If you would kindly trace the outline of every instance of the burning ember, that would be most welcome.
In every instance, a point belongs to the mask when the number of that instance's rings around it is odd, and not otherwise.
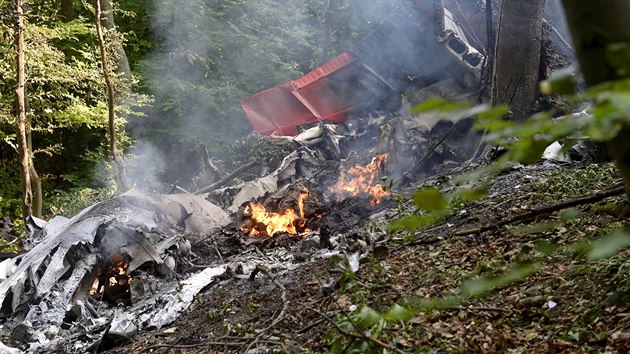
[[[342,195],[356,196],[360,194],[368,194],[372,196],[370,203],[372,206],[380,204],[384,197],[391,195],[387,190],[386,192],[380,184],[375,184],[375,181],[380,173],[383,163],[388,159],[388,154],[383,154],[374,156],[369,164],[365,166],[357,165],[351,168],[347,171],[340,170],[340,177],[336,185],[329,188],[330,192]]]
[[[132,281],[132,277],[127,274],[127,269],[129,265],[121,253],[115,253],[112,257],[107,268],[99,270],[90,290],[90,295],[100,294],[114,298],[129,292],[129,287]]]
[[[267,210],[262,203],[258,203],[250,202],[245,211],[245,215],[250,215],[251,226],[245,226],[241,227],[241,231],[249,234],[253,236],[272,236],[279,233],[286,233],[295,235],[302,234],[310,231],[306,226],[306,222],[304,208],[304,200],[308,198],[309,192],[304,191],[299,193],[297,200],[298,204],[299,214],[292,208],[287,208],[282,212],[278,213]]]

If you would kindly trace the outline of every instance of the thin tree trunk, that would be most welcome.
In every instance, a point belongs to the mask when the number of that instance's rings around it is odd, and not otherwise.
[[[32,142],[32,135],[30,127],[32,127],[32,123],[31,118],[27,116],[27,126],[28,126],[26,139],[28,151],[30,156],[29,165],[29,173],[31,185],[32,193],[32,215],[42,219],[43,205],[43,199],[41,178],[39,176],[35,168],[34,164],[34,160]],[[25,112],[29,111],[28,106],[28,101],[25,94],[24,96],[26,104],[25,105]]]
[[[131,92],[131,71],[127,56],[123,46],[117,34],[114,18],[113,4],[112,0],[100,0],[101,8],[101,16],[104,27],[107,29],[108,34],[111,34],[111,38],[116,48],[116,60],[117,64],[116,68],[116,72],[124,85],[118,85],[116,92],[120,94],[124,92],[126,94]]]
[[[110,156],[113,161],[119,176],[119,182],[123,191],[127,191],[129,189],[124,162],[118,152],[116,138],[115,115],[115,100],[116,96],[114,87],[109,70],[107,61],[107,56],[101,23],[101,4],[99,0],[95,0],[94,3],[96,23],[96,27],[99,44],[103,72],[108,92],[108,121],[109,143]]]
[[[35,169],[32,136],[32,129],[33,125],[28,91],[28,87],[25,82],[24,91],[24,110],[27,118],[26,125],[27,126],[26,133],[27,148],[29,152],[29,169],[32,194],[33,194],[32,207],[32,215],[42,219],[43,199],[41,179]]]
[[[31,187],[31,181],[29,165],[30,157],[27,141],[28,122],[27,121],[25,107],[25,93],[24,89],[25,85],[24,40],[24,31],[23,12],[21,4],[21,0],[14,0],[14,6],[16,17],[16,31],[17,69],[17,87],[16,91],[17,101],[18,150],[23,191],[22,210],[24,219],[32,214],[32,203],[33,197]]]
[[[332,40],[332,30],[331,28],[332,24],[331,5],[331,0],[326,0],[322,15],[319,16],[318,21],[319,21],[322,38],[321,44],[322,48],[322,52],[320,57],[318,61],[319,64],[326,62],[330,57],[331,46]]]
[[[488,63],[489,67],[489,72],[492,73],[492,67],[495,51],[496,34],[494,30],[494,19],[492,1],[490,0],[486,0],[485,12],[486,18],[486,25],[487,47],[487,55],[491,61]]]
[[[61,15],[64,22],[68,22],[74,20],[76,15],[74,8],[74,0],[61,0],[61,7],[60,5],[61,11]]]
[[[623,73],[608,63],[607,51],[610,44],[623,43],[630,46],[630,1],[622,0],[593,1],[587,0],[563,0],[567,20],[573,39],[581,70],[588,85],[592,86],[606,81],[630,77],[628,72]],[[626,124],[613,140],[607,144],[612,156],[621,172],[625,182],[626,195],[630,196],[630,143],[630,125]]]
[[[544,6],[545,0],[520,1],[516,0],[503,0],[501,7],[501,11],[497,34],[497,40],[494,61],[494,70],[492,84],[492,104],[510,104],[515,119],[522,120],[528,117],[537,95],[538,89],[540,59]]]

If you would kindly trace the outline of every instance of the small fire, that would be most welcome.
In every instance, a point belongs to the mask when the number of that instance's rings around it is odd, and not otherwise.
[[[250,202],[245,210],[245,214],[250,216],[253,226],[249,227],[245,226],[241,227],[241,231],[249,234],[253,236],[272,236],[275,234],[284,232],[290,234],[296,235],[305,233],[310,231],[306,226],[306,222],[304,208],[304,201],[309,195],[309,191],[304,191],[297,195],[299,214],[292,208],[287,208],[283,211],[279,213],[269,211],[264,207],[262,203],[258,203]]]
[[[120,253],[117,253],[112,256],[108,268],[104,271],[100,269],[94,280],[89,295],[102,294],[108,290],[116,287],[120,287],[124,288],[123,292],[129,292],[128,288],[132,281],[132,277],[127,274],[127,269],[129,265]]]
[[[350,168],[347,172],[342,170],[340,172],[340,177],[336,185],[329,188],[330,192],[340,195],[356,196],[360,194],[368,194],[373,197],[369,204],[373,206],[380,204],[384,198],[390,195],[389,191],[384,190],[380,184],[374,183],[380,173],[383,164],[387,159],[389,154],[383,154],[374,156],[369,164],[365,166],[359,165]]]

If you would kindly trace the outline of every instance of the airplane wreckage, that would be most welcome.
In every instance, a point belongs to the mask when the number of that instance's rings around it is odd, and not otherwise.
[[[343,53],[306,75],[243,99],[241,103],[256,132],[295,149],[260,177],[224,188],[239,173],[257,164],[249,164],[209,186],[192,193],[174,187],[171,194],[153,195],[132,191],[89,207],[70,219],[58,216],[47,222],[29,217],[28,224],[31,234],[25,244],[26,253],[0,262],[0,301],[2,309],[0,353],[100,352],[117,345],[136,332],[169,325],[189,306],[197,294],[229,278],[250,278],[265,268],[284,273],[308,262],[338,254],[347,256],[349,266],[356,271],[363,248],[352,246],[352,232],[369,221],[391,217],[391,190],[411,189],[421,180],[478,159],[484,151],[480,135],[471,130],[471,121],[442,122],[432,114],[415,115],[387,112],[406,112],[411,103],[437,97],[474,101],[484,74],[485,52],[471,25],[446,0],[444,5],[426,8],[422,0],[415,11],[393,14],[377,31],[352,50]]]

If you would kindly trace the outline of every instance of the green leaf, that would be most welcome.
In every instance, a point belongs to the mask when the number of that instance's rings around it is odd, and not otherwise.
[[[627,43],[622,42],[609,45],[607,49],[607,60],[611,67],[615,68],[617,70],[617,74],[621,77],[624,77],[630,75],[630,45]]]
[[[620,230],[617,230],[608,235],[601,238],[595,241],[592,245],[591,251],[587,254],[587,258],[594,260],[609,257],[617,253],[626,247],[630,246],[630,234]]]
[[[562,221],[570,221],[579,218],[580,214],[580,210],[577,208],[570,208],[560,213],[560,217]]]
[[[340,354],[344,353],[344,347],[342,342],[340,338],[338,336],[334,341],[330,349],[330,353],[333,354]]]
[[[509,114],[510,110],[508,105],[500,105],[482,112],[477,113],[475,116],[478,121],[496,121]]]
[[[437,189],[433,187],[425,187],[416,191],[413,197],[414,204],[419,208],[431,213],[437,212],[441,212],[445,210],[447,205],[447,201],[443,194]]]
[[[439,112],[444,113],[469,108],[470,106],[469,104],[461,102],[452,102],[447,100],[443,98],[435,98],[420,103],[416,105],[410,109],[410,113],[416,113]]]
[[[540,85],[540,92],[546,95],[555,94],[573,94],[575,91],[577,86],[574,77],[576,71],[575,67],[569,66],[571,67],[564,68],[553,73],[547,80],[543,81]]]
[[[359,313],[355,317],[355,324],[364,329],[366,329],[380,323],[384,319],[379,313],[367,306],[364,306]]]
[[[496,277],[486,277],[473,279],[463,284],[460,291],[466,296],[471,297],[478,297],[496,288],[505,286],[524,279],[528,276],[536,272],[539,268],[539,264],[535,263],[526,263],[522,264],[517,264],[505,273]]]
[[[451,197],[458,197],[465,201],[469,201],[478,200],[486,197],[488,193],[487,191],[487,187],[485,184],[479,187],[466,189],[459,189],[455,191],[451,194]]]
[[[550,255],[555,252],[560,248],[559,246],[551,242],[544,240],[538,240],[533,242],[537,250],[542,253],[546,255]]]
[[[394,221],[388,225],[388,231],[393,232],[402,230],[407,229],[416,229],[426,225],[432,224],[434,222],[438,219],[438,215],[424,215],[420,216],[416,215],[412,215]]]
[[[404,307],[397,304],[396,304],[385,314],[385,318],[390,321],[407,321],[413,317],[414,315],[412,311]]]

